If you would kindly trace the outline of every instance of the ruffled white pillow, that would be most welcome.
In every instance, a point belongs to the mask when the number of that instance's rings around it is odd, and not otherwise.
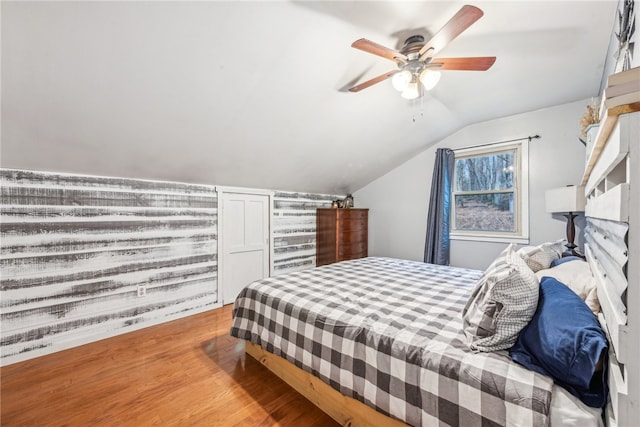
[[[557,240],[559,241],[543,243],[537,246],[526,246],[519,249],[517,253],[518,253],[533,272],[536,272],[543,269],[548,269],[553,261],[561,257],[563,248],[563,240]]]
[[[564,284],[574,291],[589,307],[591,311],[597,314],[600,310],[600,304],[597,296],[596,281],[592,274],[589,264],[584,261],[577,260],[563,263],[552,268],[541,270],[536,272],[536,276],[540,281],[543,276],[552,277]]]

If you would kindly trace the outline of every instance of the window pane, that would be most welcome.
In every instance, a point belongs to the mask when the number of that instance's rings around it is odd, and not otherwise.
[[[500,193],[496,194],[470,195],[463,196],[459,195],[455,195],[455,229],[469,231],[488,231],[515,232],[514,207],[514,197],[513,193]]]
[[[511,189],[514,187],[514,168],[515,150],[465,158],[457,159],[455,167],[456,175],[455,179],[456,191],[484,191]]]

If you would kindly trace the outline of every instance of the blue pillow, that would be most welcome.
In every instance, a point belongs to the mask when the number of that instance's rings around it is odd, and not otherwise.
[[[604,408],[608,394],[607,377],[607,364],[608,342],[596,317],[589,308],[570,288],[553,278],[545,276],[541,279],[538,307],[531,321],[521,332],[515,344],[509,352],[514,361],[536,372],[552,377],[557,384],[563,387],[590,407]],[[602,371],[596,373],[596,367],[602,357]]]
[[[583,259],[577,256],[566,256],[568,257],[563,257],[555,260],[551,262],[550,267],[551,268],[555,267],[564,263],[571,261],[584,261]]]

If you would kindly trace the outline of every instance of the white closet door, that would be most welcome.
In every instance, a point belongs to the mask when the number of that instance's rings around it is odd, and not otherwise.
[[[267,195],[223,193],[222,202],[223,217],[222,228],[222,282],[223,304],[232,303],[243,288],[253,281],[268,277],[269,273],[269,199]]]

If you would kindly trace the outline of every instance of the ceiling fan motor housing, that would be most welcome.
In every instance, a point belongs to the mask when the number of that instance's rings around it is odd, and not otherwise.
[[[424,46],[425,42],[423,35],[413,35],[406,39],[402,51],[403,54],[407,55],[410,53],[417,52]]]

